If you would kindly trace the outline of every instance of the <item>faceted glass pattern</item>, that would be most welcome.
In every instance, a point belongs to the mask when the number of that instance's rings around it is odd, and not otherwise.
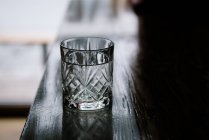
[[[63,83],[64,99],[64,105],[70,108],[76,108],[82,110],[92,110],[104,108],[104,107],[109,105],[111,100],[112,88],[113,59],[113,45],[112,41],[104,39],[98,38],[78,38],[78,40],[74,39],[66,40],[61,43],[61,53],[62,61],[61,63]],[[86,46],[86,50],[82,49],[85,44],[84,42],[89,43]],[[77,48],[74,46],[68,46],[69,44],[73,44],[77,46]],[[75,43],[68,43],[71,41]],[[81,41],[81,44],[78,42]],[[106,43],[103,42],[106,41]]]

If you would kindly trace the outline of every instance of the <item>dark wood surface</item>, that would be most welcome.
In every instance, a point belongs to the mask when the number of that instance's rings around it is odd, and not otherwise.
[[[137,55],[138,50],[136,41],[133,37],[125,40],[113,39],[116,45],[115,47],[114,60],[113,85],[113,100],[112,107],[108,109],[97,111],[85,112],[77,111],[63,110],[62,103],[62,90],[61,85],[60,60],[59,43],[55,44],[50,56],[47,64],[47,68],[39,87],[36,97],[32,106],[26,123],[22,133],[21,139],[91,139],[139,139],[140,135],[138,126],[137,125],[132,100],[131,101],[132,96],[131,96],[134,86],[129,82],[132,74],[131,68],[134,63],[134,56]],[[129,46],[127,51],[127,45]]]
[[[47,68],[30,113],[22,134],[21,139],[107,139],[132,140],[136,139],[149,140],[178,140],[193,139],[208,140],[209,136],[208,109],[209,105],[208,98],[209,84],[208,75],[209,64],[208,53],[208,25],[205,19],[198,15],[194,22],[193,15],[185,19],[185,12],[175,15],[169,16],[172,10],[165,9],[164,16],[156,14],[155,10],[159,9],[161,5],[157,2],[159,6],[154,5],[155,9],[149,15],[146,10],[153,6],[152,2],[141,6],[142,11],[134,10],[140,17],[140,37],[123,31],[129,26],[119,26],[125,20],[122,20],[116,24],[118,26],[102,26],[109,34],[101,34],[97,36],[107,37],[115,42],[113,82],[113,100],[112,107],[108,109],[92,112],[73,112],[62,108],[62,96],[60,72],[60,65],[59,42],[63,39],[78,33],[78,35],[91,34],[81,31],[74,30],[69,22],[65,19],[59,34],[57,44],[54,44],[54,48],[49,59]],[[92,30],[95,25],[88,24],[92,34],[97,30]],[[130,15],[125,17],[127,23],[129,20]],[[82,23],[77,28],[83,28]],[[141,45],[136,45],[138,40]],[[117,30],[121,32],[116,34]],[[132,26],[129,22],[127,25]]]
[[[108,139],[121,140],[137,140],[146,138],[145,131],[136,123],[141,121],[135,118],[140,115],[140,112],[135,112],[134,102],[136,102],[135,97],[132,93],[136,92],[137,79],[134,79],[138,71],[136,66],[137,57],[139,53],[139,49],[137,43],[137,38],[136,34],[119,34],[115,35],[114,32],[110,35],[100,36],[109,38],[115,43],[114,56],[113,85],[113,96],[112,107],[102,110],[86,112],[80,111],[74,111],[63,109],[62,91],[61,84],[60,58],[59,43],[72,34],[63,34],[63,32],[71,26],[67,23],[69,19],[66,18],[58,36],[58,41],[54,44],[48,60],[46,70],[42,80],[33,104],[30,109],[30,111],[20,139],[23,140],[34,139],[38,140],[43,139],[57,140],[62,139],[97,140],[99,139],[104,140]]]

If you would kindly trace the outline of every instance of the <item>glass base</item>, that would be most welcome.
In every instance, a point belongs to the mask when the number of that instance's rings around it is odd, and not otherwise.
[[[102,109],[108,106],[109,106],[110,102],[110,99],[106,97],[107,98],[104,98],[101,100],[93,102],[87,102],[75,103],[71,103],[68,105],[67,106],[68,108],[82,110],[86,111],[90,110],[89,111],[93,110],[97,110]]]

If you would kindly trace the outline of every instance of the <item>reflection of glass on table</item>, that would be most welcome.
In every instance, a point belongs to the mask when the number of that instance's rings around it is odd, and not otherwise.
[[[73,139],[88,140],[111,140],[112,138],[112,119],[111,110],[107,109],[103,109],[105,110],[101,110],[90,112],[84,112],[76,111],[64,110],[63,121],[63,139],[70,139],[75,140]]]

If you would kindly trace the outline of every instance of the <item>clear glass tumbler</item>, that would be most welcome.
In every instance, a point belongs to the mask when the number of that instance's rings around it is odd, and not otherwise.
[[[81,110],[92,110],[101,109],[107,106],[111,103],[112,88],[113,74],[113,59],[114,43],[110,40],[102,38],[92,37],[81,37],[79,38],[73,38],[67,39],[61,42],[60,48],[61,52],[61,70],[62,76],[63,94],[63,98],[64,106],[70,108],[75,108]]]

